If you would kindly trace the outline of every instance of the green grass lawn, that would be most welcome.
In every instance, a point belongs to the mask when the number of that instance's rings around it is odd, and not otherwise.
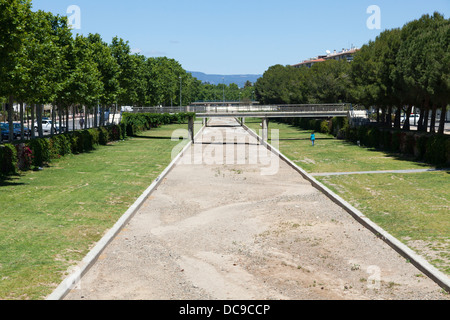
[[[393,170],[414,169],[433,168],[426,164],[410,161],[413,159],[390,154],[388,153],[358,146],[343,140],[337,140],[333,136],[319,133],[316,133],[317,140],[313,148],[310,140],[311,130],[305,130],[285,124],[272,121],[269,124],[269,143],[271,143],[271,129],[279,129],[279,148],[285,155],[295,163],[310,173],[343,172],[368,171]],[[251,129],[259,133],[260,125],[259,119],[248,119],[245,124]]]
[[[450,172],[438,172],[415,173],[401,174],[375,174],[317,177],[317,179],[334,191],[395,237],[415,250],[442,271],[450,276]]]
[[[187,129],[187,124],[165,126],[143,133],[138,137],[104,146],[99,146],[94,152],[77,155],[71,155],[53,162],[43,171],[28,172],[0,183],[0,299],[41,299],[48,295],[62,281],[65,271],[71,266],[82,260],[92,246],[105,234],[167,166],[171,161],[171,150],[181,142],[171,141],[172,132],[177,128]]]
[[[450,172],[443,171],[437,172],[398,174],[369,174],[316,177],[320,181],[359,210],[384,229],[422,255],[443,272],[450,275]],[[311,131],[272,121],[269,125],[269,129],[278,129],[280,137],[279,147],[280,151],[302,168],[310,173],[347,172],[433,168],[428,165],[395,155],[358,146],[324,134],[316,134],[318,139],[313,148],[310,141]],[[249,128],[259,133],[260,121],[256,119],[247,119],[246,123]]]

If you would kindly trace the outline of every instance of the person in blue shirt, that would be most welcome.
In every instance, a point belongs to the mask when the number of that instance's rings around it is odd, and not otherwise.
[[[315,138],[315,133],[314,131],[311,135],[312,146],[316,145],[315,144],[316,136]]]

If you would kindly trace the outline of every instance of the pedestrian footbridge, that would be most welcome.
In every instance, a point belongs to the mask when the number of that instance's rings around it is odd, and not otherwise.
[[[295,117],[318,118],[328,118],[338,116],[348,116],[353,109],[352,104],[317,104],[295,105],[250,105],[214,104],[207,103],[201,104],[197,103],[189,106],[177,107],[151,107],[133,108],[133,112],[138,113],[166,113],[189,112],[195,112],[197,118],[208,118],[229,117],[246,118],[250,117],[255,118],[276,118]]]
[[[255,104],[245,105],[239,104],[235,105],[227,103],[218,103],[214,104],[210,103],[196,103],[192,105],[181,107],[153,107],[133,108],[133,113],[168,113],[191,112],[195,113],[196,118],[204,119],[204,124],[207,125],[207,120],[211,118],[235,118],[243,125],[246,118],[262,118],[263,140],[267,138],[268,123],[270,118],[296,118],[300,117],[307,118],[325,118],[340,117],[357,118],[361,117],[360,112],[355,110],[351,104],[341,103],[343,104],[317,104],[295,105],[263,105]],[[189,122],[189,130],[193,133],[193,118]]]

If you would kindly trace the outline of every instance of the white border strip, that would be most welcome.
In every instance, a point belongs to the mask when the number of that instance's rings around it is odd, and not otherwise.
[[[115,224],[102,238],[95,246],[85,257],[73,273],[68,276],[45,300],[61,300],[74,288],[81,278],[92,266],[107,246],[117,235],[135,214],[150,195],[159,185],[162,181],[173,168],[186,151],[192,145],[192,141],[190,141],[183,149],[172,161],[160,175],[135,202]],[[195,136],[193,141],[201,134],[205,127],[203,126]]]
[[[262,140],[262,138],[256,133],[245,125],[243,125],[244,129],[245,129],[258,140],[261,144],[265,146],[303,176],[307,180],[317,189],[322,192],[335,203],[345,210],[364,226],[385,242],[401,255],[413,264],[417,268],[425,274],[431,279],[448,292],[450,292],[450,279],[424,259],[418,255],[408,247],[380,227],[365,216],[358,210],[317,180],[311,175],[299,167],[278,150],[268,143]]]

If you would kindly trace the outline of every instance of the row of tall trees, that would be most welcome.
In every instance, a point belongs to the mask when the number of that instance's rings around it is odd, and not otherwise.
[[[402,27],[384,31],[374,40],[365,45],[355,54],[353,62],[331,60],[314,64],[310,69],[276,65],[268,69],[262,78],[256,82],[256,97],[263,103],[286,103],[291,104],[314,103],[330,103],[347,102],[376,108],[378,117],[378,121],[386,126],[401,128],[401,113],[410,115],[413,107],[420,109],[418,128],[421,131],[427,131],[429,126],[431,132],[435,132],[437,110],[441,113],[438,133],[444,133],[445,115],[450,99],[450,20],[437,12],[432,15],[424,15],[419,19],[410,22]],[[404,129],[410,129],[409,117],[405,118]]]
[[[315,64],[310,68],[303,67],[299,68],[288,66],[277,65],[270,67],[256,83],[255,88],[257,100],[264,104],[285,104],[330,103],[349,102],[349,91],[348,91],[350,80],[349,76],[350,70],[350,64],[345,61],[330,60],[325,62]]]
[[[110,43],[104,42],[99,34],[90,34],[86,36],[73,34],[66,17],[42,11],[32,11],[31,0],[0,0],[0,97],[5,97],[8,105],[8,120],[10,132],[13,132],[13,103],[20,104],[20,115],[23,129],[23,105],[31,106],[31,122],[37,121],[39,137],[43,135],[41,125],[43,105],[52,105],[54,120],[59,113],[60,127],[69,127],[69,112],[73,114],[77,110],[84,110],[85,117],[92,112],[94,119],[94,126],[105,123],[103,110],[125,106],[185,105],[197,99],[202,86],[201,82],[185,71],[177,61],[164,57],[148,58],[142,55],[132,53],[128,42],[115,36]],[[66,122],[62,125],[63,114]]]

